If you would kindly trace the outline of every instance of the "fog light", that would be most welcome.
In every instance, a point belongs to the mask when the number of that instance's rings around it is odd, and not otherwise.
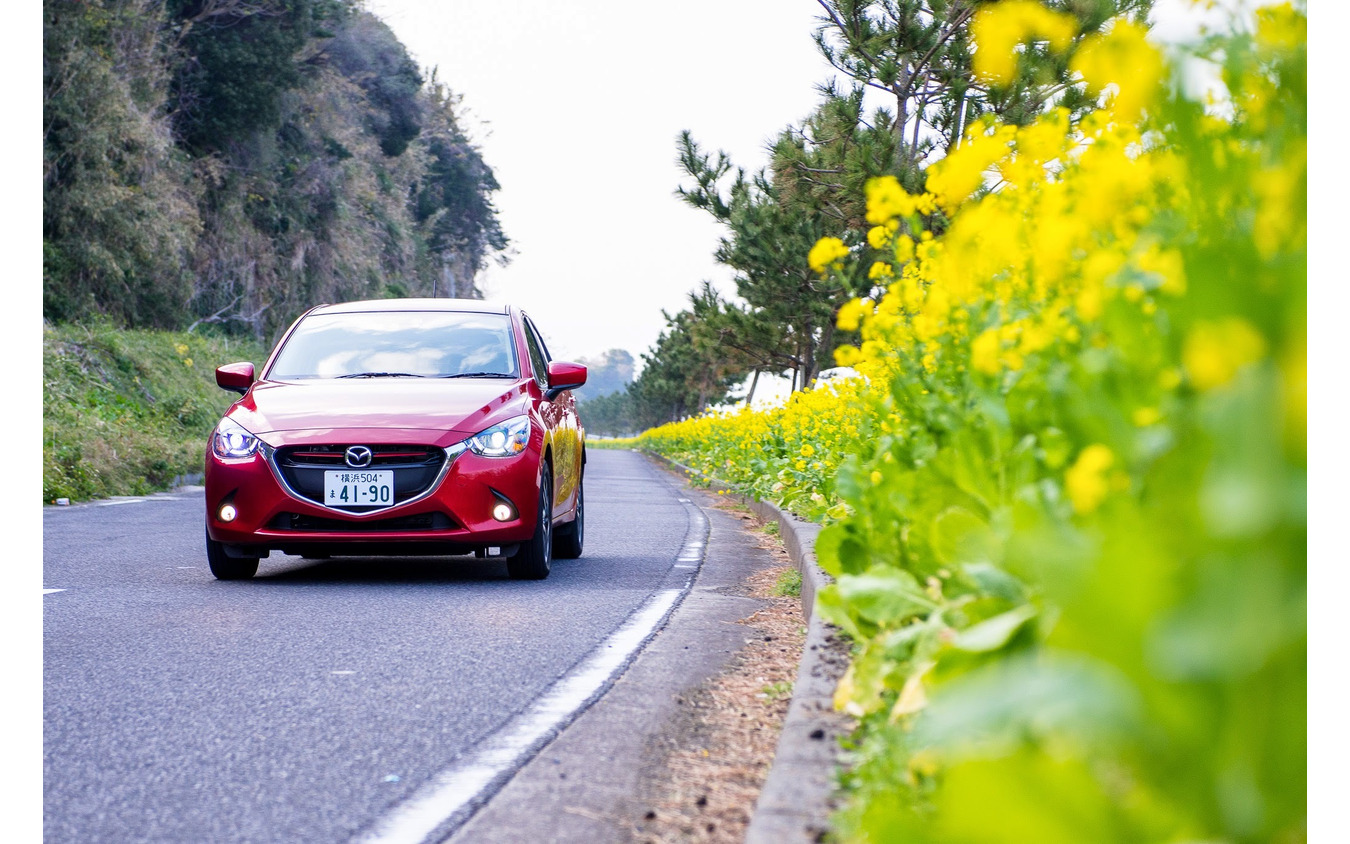
[[[504,522],[512,520],[515,515],[513,508],[504,502],[499,502],[493,507],[492,514],[497,521]]]
[[[231,522],[237,517],[237,510],[233,505],[227,504],[220,508],[219,513],[219,519],[223,522]]]

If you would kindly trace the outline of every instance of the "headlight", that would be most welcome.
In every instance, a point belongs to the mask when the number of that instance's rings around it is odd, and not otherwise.
[[[521,415],[485,430],[465,441],[472,452],[480,456],[501,457],[513,456],[526,450],[530,436],[530,422],[528,416]]]
[[[229,418],[225,418],[220,422],[212,436],[211,444],[213,452],[217,458],[225,460],[250,458],[258,451],[261,441],[240,425]]]

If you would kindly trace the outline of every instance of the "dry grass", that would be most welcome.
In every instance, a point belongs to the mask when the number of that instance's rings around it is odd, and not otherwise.
[[[754,639],[740,651],[723,673],[680,701],[688,717],[686,744],[666,758],[666,775],[649,796],[646,811],[631,823],[633,842],[742,842],[761,788],[772,763],[781,727],[787,712],[805,637],[805,621],[797,597],[775,597],[775,587],[791,564],[776,535],[764,531],[745,510],[727,502],[717,506],[743,519],[761,546],[775,556],[780,564],[758,571],[746,584],[748,593],[769,603],[740,622],[755,629]]]

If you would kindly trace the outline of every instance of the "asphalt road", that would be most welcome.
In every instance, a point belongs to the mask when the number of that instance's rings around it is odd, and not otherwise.
[[[379,838],[397,813],[465,760],[519,726],[546,691],[565,685],[612,644],[615,633],[655,597],[686,586],[693,567],[687,546],[701,516],[673,481],[635,453],[593,451],[588,465],[586,551],[579,561],[555,561],[551,577],[539,583],[508,580],[503,563],[466,558],[309,561],[272,554],[251,582],[214,581],[204,560],[200,491],[44,510],[44,840],[48,842],[337,842]]]

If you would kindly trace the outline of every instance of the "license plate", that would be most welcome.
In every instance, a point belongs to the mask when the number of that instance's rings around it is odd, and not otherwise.
[[[365,505],[388,506],[393,503],[393,471],[324,471],[324,500],[327,505],[335,507]]]

